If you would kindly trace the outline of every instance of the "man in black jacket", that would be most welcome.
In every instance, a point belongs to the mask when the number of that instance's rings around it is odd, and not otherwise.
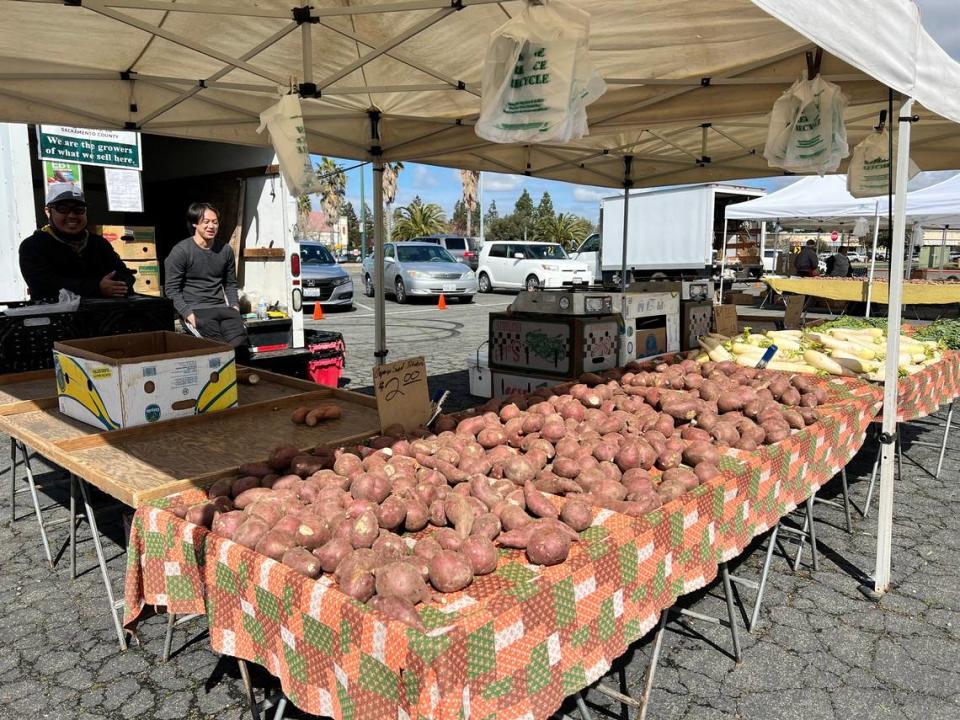
[[[83,193],[73,188],[53,193],[48,199],[45,208],[49,223],[21,242],[19,249],[20,268],[33,300],[57,299],[62,288],[86,298],[115,298],[127,296],[134,281],[134,275],[125,265],[106,239],[88,232],[87,207]]]
[[[818,275],[819,258],[816,251],[816,241],[811,239],[807,241],[806,245],[797,256],[795,260],[795,266],[796,274],[803,277],[812,277]]]

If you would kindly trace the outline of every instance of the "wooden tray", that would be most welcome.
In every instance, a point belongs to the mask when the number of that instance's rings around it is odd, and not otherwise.
[[[139,507],[143,502],[194,487],[203,487],[220,477],[235,473],[241,463],[266,459],[274,446],[290,443],[305,450],[324,444],[336,446],[358,442],[380,432],[375,398],[266,372],[256,371],[262,377],[259,385],[239,385],[240,406],[226,411],[106,432],[58,413],[53,371],[44,371],[47,377],[0,376],[0,397],[8,402],[0,404],[0,429],[20,439],[49,460],[60,465],[131,507]],[[289,417],[294,408],[333,401],[343,407],[343,417],[310,428],[292,423]],[[54,397],[45,396],[45,388],[53,390]],[[15,377],[17,382],[4,382]]]

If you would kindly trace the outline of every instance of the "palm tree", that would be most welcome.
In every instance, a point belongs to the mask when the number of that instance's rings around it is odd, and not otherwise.
[[[477,191],[479,179],[479,171],[460,170],[460,174],[463,188],[463,202],[466,209],[466,232],[467,236],[472,236],[472,216],[477,204]]]
[[[309,215],[312,209],[311,199],[309,193],[301,193],[297,198],[297,220],[299,231],[299,237],[303,239],[307,238]]]
[[[394,230],[394,240],[407,240],[416,237],[436,234],[444,230],[447,220],[441,207],[433,203],[424,204],[420,203],[412,203],[411,205],[397,209],[399,217]]]
[[[383,197],[385,206],[384,210],[384,214],[387,221],[386,226],[386,241],[390,241],[392,234],[392,214],[391,210],[396,197],[399,173],[404,169],[403,163],[399,161],[385,163],[382,175],[382,181]]]
[[[323,157],[321,163],[315,167],[315,175],[316,179],[315,186],[321,196],[324,212],[331,229],[339,229],[339,218],[345,192],[347,179],[342,167],[328,157]],[[340,238],[336,237],[335,245],[339,245]]]
[[[568,213],[561,213],[555,216],[543,218],[536,227],[536,237],[540,240],[559,243],[566,249],[573,249],[577,243],[583,240],[592,230],[592,225],[584,218]]]

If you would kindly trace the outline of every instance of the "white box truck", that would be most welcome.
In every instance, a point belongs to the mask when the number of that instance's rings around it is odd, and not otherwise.
[[[650,278],[691,279],[718,276],[724,235],[728,238],[728,266],[759,276],[765,233],[764,226],[753,229],[734,227],[733,221],[725,228],[725,208],[729,205],[765,195],[762,189],[720,184],[704,184],[631,192],[629,196],[627,267],[635,280]],[[603,199],[601,211],[601,232],[587,238],[570,257],[587,263],[593,268],[595,281],[618,285],[622,264],[624,199],[622,194]],[[737,252],[748,243],[756,245],[756,253]],[[757,257],[756,264],[737,261],[748,255]]]

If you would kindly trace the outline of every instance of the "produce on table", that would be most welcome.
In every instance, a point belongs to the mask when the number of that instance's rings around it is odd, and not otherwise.
[[[171,511],[310,577],[331,572],[342,593],[418,628],[417,603],[467,588],[476,577],[495,571],[501,548],[522,551],[527,562],[547,566],[565,562],[572,547],[602,507],[639,518],[719,475],[720,457],[731,448],[748,450],[779,441],[817,420],[817,407],[827,399],[823,384],[807,377],[741,367],[736,362],[634,363],[625,370],[581,377],[582,382],[509,401],[493,400],[472,413],[439,418],[436,436],[419,429],[409,435],[396,426],[366,446],[334,451],[323,447],[306,454],[294,447],[277,447],[266,462],[245,464],[238,478],[218,481],[210,487],[207,501]]]
[[[778,349],[774,359],[767,364],[767,369],[798,373],[860,377],[873,381],[884,381],[887,337],[884,329],[876,327],[839,326],[836,322],[802,330],[771,331],[764,333],[751,333],[749,329],[732,338],[713,334],[700,338],[700,344],[705,353],[701,360],[732,360],[743,367],[755,367],[770,346],[775,344]],[[900,335],[899,375],[911,375],[943,358],[942,345],[936,340],[918,339],[912,336]]]
[[[323,421],[337,419],[342,416],[342,410],[340,406],[332,403],[325,403],[320,405],[309,407],[302,406],[295,409],[291,416],[291,421],[295,424],[303,424],[312,427]]]

